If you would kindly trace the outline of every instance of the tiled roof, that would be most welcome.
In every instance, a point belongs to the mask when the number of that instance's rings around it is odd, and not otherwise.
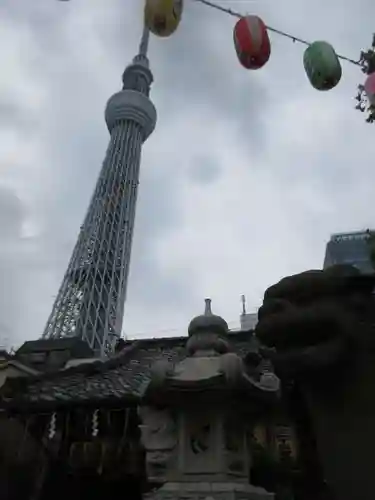
[[[156,360],[165,359],[176,361],[185,358],[185,350],[186,336],[177,338],[147,339],[127,342],[126,347],[115,357],[105,362],[100,362],[77,366],[63,371],[7,381],[4,387],[2,406],[38,410],[43,407],[78,404],[103,404],[107,402],[111,404],[125,400],[129,402],[138,400],[142,394],[145,386],[150,380],[150,367]],[[234,351],[243,356],[254,349],[254,341],[252,331],[229,334]]]

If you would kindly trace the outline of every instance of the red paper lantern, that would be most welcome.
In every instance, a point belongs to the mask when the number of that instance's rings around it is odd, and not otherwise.
[[[250,15],[239,19],[234,28],[234,42],[237,55],[241,65],[247,69],[259,69],[267,63],[270,57],[271,50],[270,41],[266,27],[263,21],[258,16]]]

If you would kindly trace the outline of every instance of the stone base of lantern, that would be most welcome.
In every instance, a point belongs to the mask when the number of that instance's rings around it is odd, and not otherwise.
[[[146,500],[274,500],[274,494],[268,492],[262,488],[256,487],[246,483],[226,482],[205,482],[170,482],[166,483],[159,489],[150,493],[146,496]]]

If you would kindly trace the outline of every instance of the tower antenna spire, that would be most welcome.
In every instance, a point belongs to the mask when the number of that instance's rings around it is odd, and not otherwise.
[[[139,46],[139,50],[138,55],[147,58],[149,44],[150,32],[144,22],[143,29],[143,30]]]

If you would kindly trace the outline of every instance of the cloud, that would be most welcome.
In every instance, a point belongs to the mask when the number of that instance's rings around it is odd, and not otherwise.
[[[211,158],[197,157],[193,161],[190,167],[190,172],[191,180],[199,184],[210,184],[215,182],[220,176],[221,171],[218,165],[213,162]]]
[[[187,321],[203,310],[203,297],[212,296],[214,309],[235,326],[238,322],[241,294],[245,292],[249,308],[257,308],[265,288],[287,274],[322,265],[326,240],[332,232],[373,226],[372,204],[375,192],[373,127],[364,123],[363,115],[353,110],[356,87],[364,78],[358,68],[343,63],[344,77],[334,91],[321,94],[310,87],[301,65],[304,47],[272,34],[272,56],[266,68],[254,73],[243,70],[236,59],[231,35],[235,19],[187,0],[183,21],[175,36],[165,40],[152,37],[149,54],[155,79],[151,96],[158,110],[158,125],[144,146],[124,331],[131,336],[159,336],[186,332]],[[103,118],[106,100],[120,87],[122,71],[138,47],[142,6],[138,0],[88,0],[54,1],[2,0],[0,7],[1,24],[0,135],[0,227],[2,234],[0,242],[0,326],[11,344],[40,336],[67,265],[104,157],[109,137]],[[343,7],[339,0],[302,3],[296,0],[256,2],[228,0],[220,2],[236,10],[261,15],[266,23],[309,40],[327,39],[341,52],[355,58],[371,41],[374,6],[367,0]]]

